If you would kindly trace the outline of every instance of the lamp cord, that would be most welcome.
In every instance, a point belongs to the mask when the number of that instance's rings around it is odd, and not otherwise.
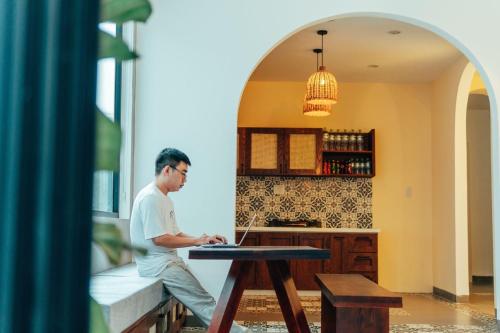
[[[322,42],[321,47],[321,51],[322,49],[321,56],[322,54],[321,60],[321,64],[322,68],[324,66],[323,61],[323,52],[324,54],[323,49],[323,35],[321,35],[321,44]]]

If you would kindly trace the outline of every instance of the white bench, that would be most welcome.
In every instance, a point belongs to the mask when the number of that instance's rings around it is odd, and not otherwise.
[[[185,307],[174,298],[166,293],[161,280],[157,278],[140,277],[137,272],[136,265],[132,263],[93,275],[90,284],[90,294],[102,307],[105,319],[111,332],[133,332],[146,331],[160,333],[169,333],[178,332],[185,319],[186,313]]]

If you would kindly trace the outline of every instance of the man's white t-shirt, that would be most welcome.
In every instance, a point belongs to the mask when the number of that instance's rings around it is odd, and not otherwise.
[[[169,249],[161,246],[157,246],[153,243],[152,238],[167,234],[174,235],[178,234],[180,231],[176,223],[173,203],[170,198],[159,190],[153,181],[139,192],[134,202],[131,215],[130,230],[131,242],[133,246],[145,248],[148,252],[145,256],[135,255],[135,258],[140,276],[156,276],[162,272],[171,262],[183,260],[178,256],[176,248]]]

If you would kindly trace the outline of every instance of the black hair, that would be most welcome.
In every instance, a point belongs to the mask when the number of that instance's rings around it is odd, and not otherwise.
[[[159,175],[164,167],[168,165],[172,167],[176,167],[180,162],[185,162],[190,167],[191,163],[187,155],[179,150],[174,148],[164,148],[159,154],[156,159],[155,166],[155,175]]]

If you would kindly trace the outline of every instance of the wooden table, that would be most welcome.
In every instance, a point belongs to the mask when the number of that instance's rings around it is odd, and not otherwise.
[[[252,261],[266,260],[272,282],[289,332],[294,333],[310,333],[309,327],[297,293],[287,260],[314,259],[330,259],[330,252],[326,249],[320,249],[307,246],[259,246],[255,247],[221,248],[197,248],[189,250],[189,259],[233,260],[207,333],[225,333],[229,332],[245,287],[247,278]]]

